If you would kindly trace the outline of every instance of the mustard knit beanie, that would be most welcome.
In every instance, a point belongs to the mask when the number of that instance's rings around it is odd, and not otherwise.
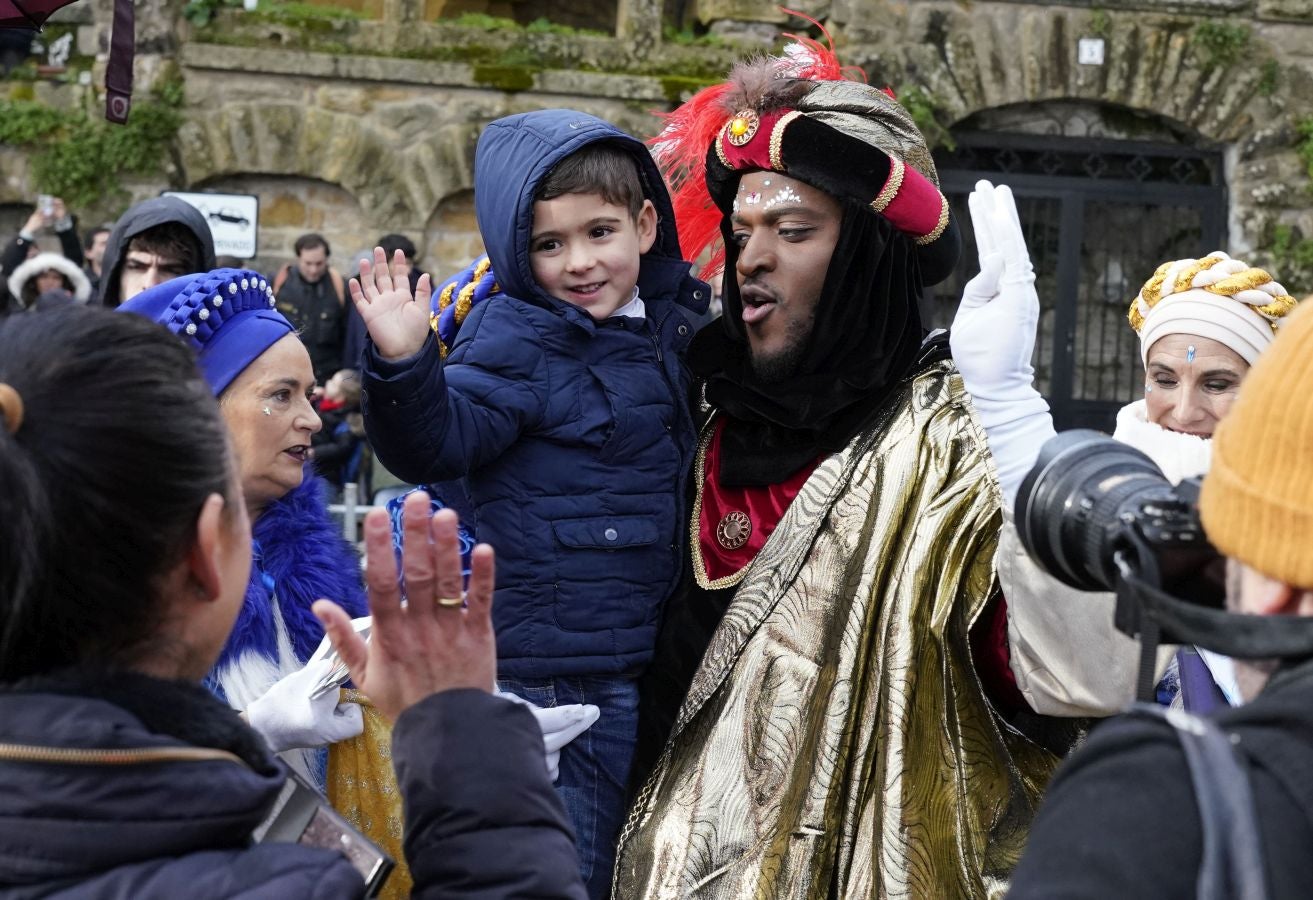
[[[1248,372],[1235,405],[1214,433],[1211,467],[1204,480],[1200,506],[1205,531],[1217,550],[1270,577],[1299,588],[1313,588],[1313,304],[1303,304],[1288,317],[1275,340]]]

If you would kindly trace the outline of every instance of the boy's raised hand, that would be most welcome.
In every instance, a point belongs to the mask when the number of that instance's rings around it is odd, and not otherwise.
[[[375,247],[373,262],[362,260],[359,279],[350,279],[350,290],[352,299],[365,324],[371,339],[385,360],[394,361],[412,356],[421,349],[429,331],[431,284],[428,274],[421,275],[412,299],[407,276],[399,274],[392,276],[383,248]],[[399,249],[394,255],[393,263],[399,273],[405,258]]]

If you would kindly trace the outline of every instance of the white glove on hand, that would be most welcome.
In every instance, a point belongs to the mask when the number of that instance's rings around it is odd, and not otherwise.
[[[1011,189],[981,180],[968,200],[982,271],[966,285],[950,334],[951,351],[986,433],[1006,504],[1011,509],[1022,480],[1032,467],[1044,442],[1055,434],[1047,403],[1034,387],[1031,362],[1040,310],[1033,271]]]
[[[338,703],[339,691],[332,690],[313,700],[309,697],[332,667],[328,660],[318,660],[280,679],[248,707],[245,713],[248,724],[262,735],[272,750],[277,753],[296,748],[315,748],[355,737],[363,732],[363,715],[359,705],[352,703]]]
[[[496,690],[495,695],[504,699],[528,707],[533,713],[542,731],[545,749],[545,760],[550,780],[554,783],[559,777],[560,750],[593,725],[600,717],[600,710],[595,705],[575,704],[546,708],[539,707],[512,693]]]

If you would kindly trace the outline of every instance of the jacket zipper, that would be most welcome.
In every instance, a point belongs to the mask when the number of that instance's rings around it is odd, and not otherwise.
[[[172,762],[228,761],[249,767],[241,758],[227,751],[195,747],[110,749],[106,748],[57,748],[28,745],[0,743],[0,762],[49,763],[75,765],[131,765]]]

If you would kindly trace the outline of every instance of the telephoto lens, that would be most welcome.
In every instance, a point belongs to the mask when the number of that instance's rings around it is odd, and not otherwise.
[[[1164,584],[1217,557],[1199,525],[1194,485],[1173,486],[1146,454],[1094,430],[1078,429],[1060,433],[1045,443],[1035,465],[1022,482],[1015,505],[1015,521],[1022,543],[1033,559],[1049,574],[1073,588],[1090,591],[1115,591],[1118,552],[1141,573],[1150,565]]]

